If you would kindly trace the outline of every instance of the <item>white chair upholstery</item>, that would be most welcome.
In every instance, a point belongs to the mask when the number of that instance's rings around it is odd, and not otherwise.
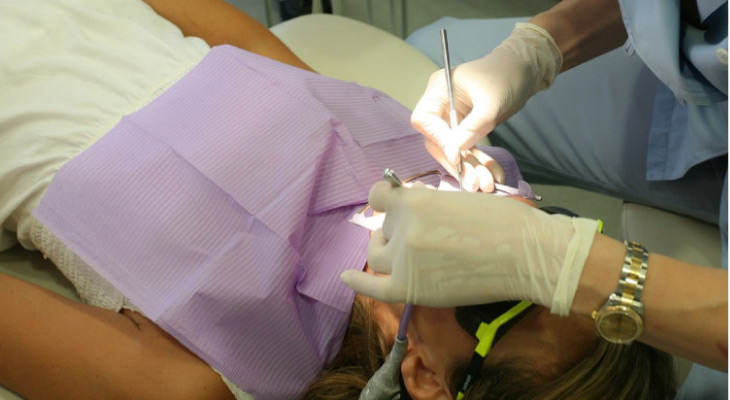
[[[323,75],[347,81],[353,81],[361,85],[377,88],[412,109],[422,94],[430,74],[439,69],[430,59],[398,37],[364,23],[340,16],[325,14],[310,14],[293,19],[272,27],[271,31],[276,35],[306,63]]]
[[[650,207],[624,201],[621,217],[621,227],[620,234],[622,239],[628,239],[639,241],[652,251],[685,261],[701,265],[716,267],[720,266],[722,262],[722,251],[719,227],[695,219]]]

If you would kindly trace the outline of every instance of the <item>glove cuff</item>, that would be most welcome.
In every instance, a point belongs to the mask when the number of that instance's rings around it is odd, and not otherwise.
[[[563,264],[552,301],[551,313],[563,316],[568,316],[577,290],[582,271],[591,249],[594,237],[598,231],[599,222],[594,220],[583,218],[572,218],[571,222],[573,226],[574,233],[568,245]]]
[[[546,89],[550,87],[562,68],[563,56],[551,34],[543,28],[537,25],[527,22],[521,22],[516,24],[510,36],[507,40],[518,40],[526,45],[527,49],[525,49],[531,64],[534,68],[535,85],[533,88],[533,94]]]

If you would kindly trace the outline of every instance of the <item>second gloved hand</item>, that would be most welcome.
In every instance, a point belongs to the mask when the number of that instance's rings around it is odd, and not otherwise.
[[[433,143],[438,151],[429,147],[429,151],[447,170],[456,163],[458,154],[469,149],[502,122],[521,109],[529,98],[537,92],[548,88],[560,71],[562,64],[562,55],[551,35],[541,27],[530,23],[518,23],[511,35],[490,53],[482,58],[453,67],[454,101],[459,123],[453,130],[449,125],[449,99],[443,70],[435,72],[431,77],[425,92],[414,109],[411,120],[414,128],[426,136],[427,140]]]
[[[568,315],[584,264],[591,247],[598,223],[592,220],[548,214],[517,200],[485,194],[462,192],[443,192],[423,187],[394,188],[385,182],[377,182],[370,191],[370,202],[375,210],[387,212],[383,228],[372,235],[368,250],[368,264],[378,275],[352,270],[342,273],[342,280],[357,292],[387,302],[405,302],[438,307],[478,304],[507,300],[528,300],[551,308],[553,313]]]

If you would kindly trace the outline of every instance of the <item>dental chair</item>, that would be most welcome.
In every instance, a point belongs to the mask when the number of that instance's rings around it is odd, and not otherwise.
[[[430,75],[439,68],[429,59],[400,38],[361,22],[330,14],[312,14],[293,19],[275,26],[270,29],[303,60],[323,75],[354,82],[379,89],[412,109],[420,97]],[[572,188],[541,185],[533,185],[533,189],[544,198],[541,205],[559,205],[586,217],[600,218],[606,222],[604,233],[622,240],[628,237],[643,243],[653,251],[695,263],[711,266],[721,266],[721,249],[717,227],[679,215]],[[17,246],[0,254],[0,271],[29,281],[73,299],[79,300],[73,288],[49,261],[45,260],[38,252],[29,252]],[[690,364],[682,359],[678,364],[678,375],[683,381],[689,372]],[[21,398],[0,386],[0,400],[18,400]]]

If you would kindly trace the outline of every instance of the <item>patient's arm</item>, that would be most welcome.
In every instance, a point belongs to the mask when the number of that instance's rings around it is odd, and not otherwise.
[[[7,275],[0,274],[0,305],[2,312],[0,319],[0,383],[28,399],[56,399],[60,397],[78,399],[231,399],[232,395],[219,376],[204,362],[188,351],[153,323],[137,313],[129,312],[119,313],[75,302],[49,291]]]
[[[228,44],[304,69],[313,70],[301,60],[282,42],[265,27],[257,21],[234,6],[222,0],[144,0],[160,15],[178,26],[186,36],[194,36],[202,38],[211,46]]]

